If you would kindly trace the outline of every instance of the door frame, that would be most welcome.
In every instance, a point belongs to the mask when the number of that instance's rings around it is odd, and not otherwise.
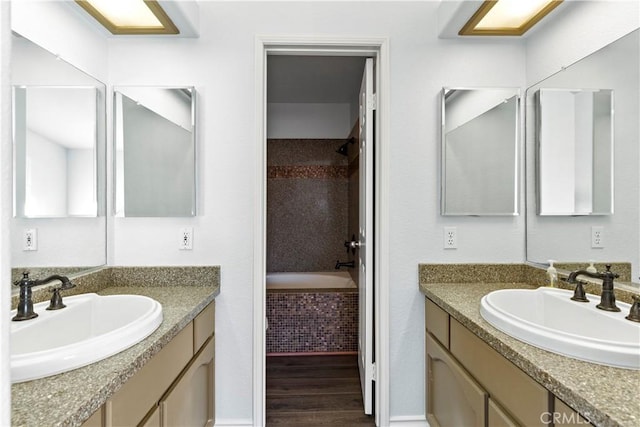
[[[389,88],[390,84],[389,67],[389,39],[384,37],[368,38],[300,36],[255,36],[255,79],[256,101],[255,105],[256,139],[254,239],[253,294],[253,424],[263,426],[265,422],[266,377],[265,372],[266,344],[265,328],[266,300],[266,189],[267,63],[267,54],[294,55],[371,56],[375,58],[374,68],[377,104],[375,129],[376,143],[374,154],[374,234],[375,238],[374,263],[374,339],[376,344],[375,353],[375,413],[376,425],[381,426],[389,425],[389,232],[389,177],[390,111]]]

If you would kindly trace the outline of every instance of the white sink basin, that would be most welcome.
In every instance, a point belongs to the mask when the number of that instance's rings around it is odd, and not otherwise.
[[[482,298],[480,310],[482,317],[499,330],[515,338],[540,348],[569,357],[609,366],[640,370],[640,324],[624,319],[629,312],[629,304],[617,301],[622,312],[608,312],[595,308],[600,300],[599,296],[586,294],[590,302],[586,303],[577,302],[570,299],[574,291],[543,287],[536,289],[510,289],[493,291]]]
[[[11,323],[11,374],[12,384],[45,377],[68,371],[106,358],[130,347],[150,335],[163,322],[162,307],[157,301],[144,296],[128,295],[100,296],[93,293],[64,297],[65,309],[52,311],[46,310],[49,302],[34,304],[34,310],[39,316],[33,319]],[[10,317],[16,314],[13,310]]]

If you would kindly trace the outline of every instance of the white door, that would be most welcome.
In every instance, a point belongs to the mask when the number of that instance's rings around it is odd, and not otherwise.
[[[367,58],[360,92],[359,139],[359,238],[358,263],[359,273],[358,277],[359,297],[359,340],[358,353],[360,377],[365,414],[373,414],[373,391],[374,371],[373,356],[374,352],[373,341],[373,251],[374,247],[373,234],[373,179],[374,123],[374,114],[375,102],[373,90],[373,58]]]

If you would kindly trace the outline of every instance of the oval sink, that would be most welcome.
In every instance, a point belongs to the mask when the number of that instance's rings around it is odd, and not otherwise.
[[[588,294],[589,303],[576,302],[570,299],[574,291],[542,287],[537,289],[509,289],[493,291],[482,298],[480,310],[482,317],[492,325],[503,332],[515,338],[535,346],[558,354],[590,362],[616,367],[640,370],[640,324],[624,319],[629,311],[629,304],[617,302],[622,312],[608,312],[595,308],[600,300],[599,296]]]
[[[11,380],[16,383],[46,377],[81,367],[103,359],[122,351],[141,341],[157,329],[163,320],[161,304],[148,297],[136,295],[122,295],[100,296],[94,293],[88,293],[64,298],[65,309],[52,311],[46,310],[49,302],[34,304],[34,310],[39,316],[33,319],[19,322],[11,322]]]

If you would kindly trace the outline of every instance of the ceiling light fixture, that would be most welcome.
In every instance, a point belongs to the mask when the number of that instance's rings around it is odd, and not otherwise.
[[[118,35],[166,34],[178,34],[179,30],[174,24],[169,17],[156,0],[76,0],[76,3],[86,11],[113,34]]]
[[[476,12],[469,20],[460,31],[458,35],[498,35],[519,36],[523,34],[559,5],[564,0],[485,0]]]

